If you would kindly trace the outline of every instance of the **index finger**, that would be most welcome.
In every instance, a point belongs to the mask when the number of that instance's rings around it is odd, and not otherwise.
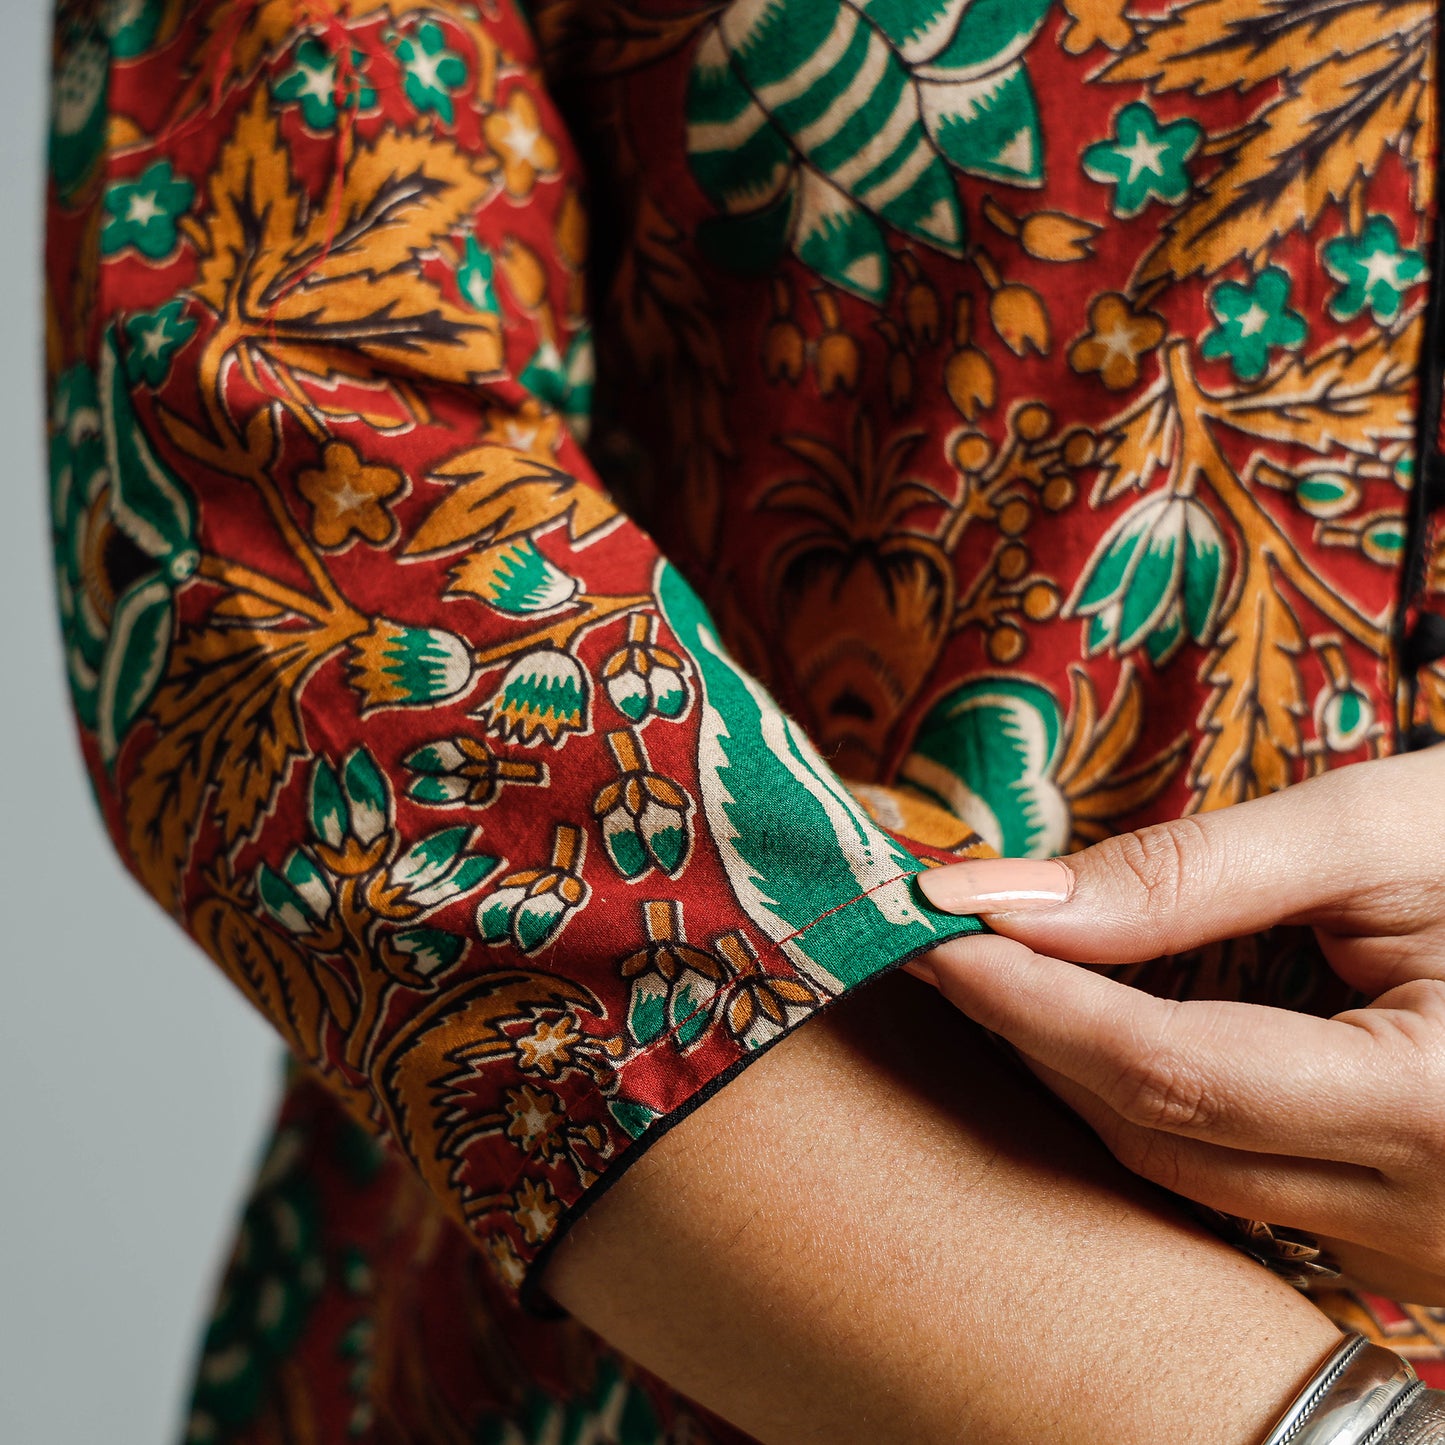
[[[1383,1163],[1399,1157],[1400,1068],[1390,1066],[1388,1036],[1345,1019],[1329,1020],[1260,1005],[1232,1002],[1166,1000],[1073,964],[1035,953],[1020,942],[1000,937],[978,937],[943,946],[928,957],[941,992],[971,1018],[1008,1040],[1030,1057],[1090,1090],[1130,1123],[1238,1149],[1362,1163]]]

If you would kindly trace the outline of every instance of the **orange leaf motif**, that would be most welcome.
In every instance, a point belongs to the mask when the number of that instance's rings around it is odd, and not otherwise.
[[[1192,763],[1190,779],[1194,792],[1189,811],[1206,811],[1277,792],[1297,780],[1297,762],[1301,755],[1301,721],[1307,711],[1297,662],[1306,644],[1297,618],[1278,590],[1268,561],[1260,559],[1247,567],[1239,601],[1201,675],[1215,687],[1202,719],[1205,734]]]
[[[353,622],[346,627],[300,630],[234,625],[221,628],[194,628],[183,635],[173,651],[168,673],[148,711],[160,734],[141,759],[124,795],[127,838],[136,869],[148,889],[169,908],[179,907],[192,841],[204,815],[213,821],[227,847],[249,834],[283,782],[291,762],[305,753],[295,693],[312,667],[356,629]],[[204,812],[201,804],[214,788],[215,806]]]
[[[524,452],[507,447],[485,445],[462,452],[436,468],[431,480],[461,480],[420,524],[403,550],[408,556],[441,551],[466,543],[490,545],[539,532],[565,519],[569,537],[575,544],[616,521],[620,513],[606,494]]]
[[[1228,142],[1221,168],[1194,193],[1141,266],[1138,281],[1214,274],[1237,259],[1253,259],[1295,229],[1310,229],[1328,205],[1345,201],[1355,183],[1373,175],[1391,149],[1415,161],[1420,147],[1411,139],[1430,124],[1427,110],[1433,45],[1432,6],[1425,0],[1299,0],[1286,6],[1269,0],[1202,0],[1178,7],[1166,20],[1137,20],[1135,45],[1102,72],[1109,81],[1144,84],[1156,93],[1185,91],[1196,94],[1275,83],[1277,91]]]
[[[1339,344],[1308,358],[1297,355],[1266,385],[1228,397],[1219,404],[1219,413],[1231,427],[1251,435],[1324,454],[1340,446],[1368,459],[1377,456],[1385,443],[1411,441],[1415,428],[1415,378],[1423,336],[1423,321],[1418,316],[1397,334],[1374,333],[1355,343]]]
[[[427,132],[403,135],[390,130],[354,150],[329,196],[314,201],[298,186],[267,95],[263,90],[240,116],[209,183],[209,212],[187,226],[203,257],[194,294],[217,313],[255,360],[322,383],[338,378],[366,382],[381,377],[395,385],[421,379],[470,385],[498,375],[503,364],[499,318],[452,301],[424,263],[492,191],[495,163],[463,152],[450,141]],[[312,392],[310,405],[325,410],[325,397]]]

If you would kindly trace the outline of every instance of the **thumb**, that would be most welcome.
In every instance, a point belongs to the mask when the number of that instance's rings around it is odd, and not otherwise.
[[[958,914],[982,914],[995,931],[1021,941],[1037,952],[1081,962],[1106,963],[1135,962],[1258,931],[1277,923],[1312,922],[1335,927],[1364,921],[1372,890],[1400,884],[1401,839],[1378,838],[1381,795],[1345,774],[1364,773],[1375,764],[1360,764],[1257,800],[1116,836],[1067,858],[970,860],[920,873],[917,884],[936,907]]]

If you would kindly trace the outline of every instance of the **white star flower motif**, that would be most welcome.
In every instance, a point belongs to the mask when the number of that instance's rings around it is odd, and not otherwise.
[[[1133,182],[1145,171],[1158,175],[1164,174],[1159,160],[1168,147],[1163,140],[1151,140],[1141,131],[1130,145],[1118,147],[1118,154],[1129,162],[1127,182]]]
[[[371,501],[369,494],[353,488],[348,481],[330,495],[335,513],[340,517],[365,505]]]
[[[407,71],[423,87],[428,90],[443,89],[439,76],[439,69],[442,61],[446,58],[444,54],[431,54],[419,48],[406,64]]]
[[[130,197],[125,220],[133,224],[144,225],[164,214],[164,209],[160,206],[157,196],[151,192],[138,192]]]
[[[516,159],[538,164],[537,148],[543,134],[538,126],[529,124],[520,116],[513,114],[508,116],[504,144]]]
[[[1115,323],[1109,330],[1095,333],[1096,342],[1104,348],[1105,354],[1101,364],[1107,364],[1108,360],[1118,357],[1133,361],[1138,349],[1132,331],[1121,321]]]
[[[1241,336],[1253,336],[1263,329],[1269,319],[1269,313],[1255,301],[1237,319]]]
[[[1400,289],[1399,273],[1401,260],[1400,256],[1384,250],[1375,250],[1365,259],[1365,277],[1364,286],[1368,289],[1382,282],[1391,289]]]
[[[302,64],[298,66],[305,78],[302,88],[298,95],[298,99],[313,98],[324,103],[334,100],[336,88],[336,67],[333,61],[319,67],[312,67]]]
[[[168,324],[164,318],[157,320],[136,338],[143,355],[148,359],[158,357],[170,340]]]

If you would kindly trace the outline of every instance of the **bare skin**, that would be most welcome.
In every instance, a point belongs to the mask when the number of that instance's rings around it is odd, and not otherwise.
[[[1184,1219],[1166,1198],[1118,1166],[1091,1134],[929,988],[897,974],[870,985],[777,1045],[664,1136],[574,1228],[550,1263],[544,1283],[560,1304],[635,1360],[767,1445],[1026,1445],[1252,1445],[1339,1339],[1335,1327],[1298,1293]]]
[[[1445,878],[1438,862],[1445,844],[1445,745],[1344,767],[1258,800],[1116,836],[1063,860],[982,860],[933,870],[920,884],[945,909],[985,913],[999,935],[937,950],[923,967],[947,999],[1016,1046],[1034,1070],[1134,1172],[1217,1209],[1305,1230],[1324,1241],[1353,1282],[1370,1291],[1425,1305],[1445,1304],[1445,1065]],[[1328,1019],[1244,1002],[1166,1002],[1063,959],[1103,966],[1155,958],[1279,924],[1310,924],[1327,965],[1371,1002]],[[1027,890],[997,891],[999,877],[1017,882],[1022,868]]]

